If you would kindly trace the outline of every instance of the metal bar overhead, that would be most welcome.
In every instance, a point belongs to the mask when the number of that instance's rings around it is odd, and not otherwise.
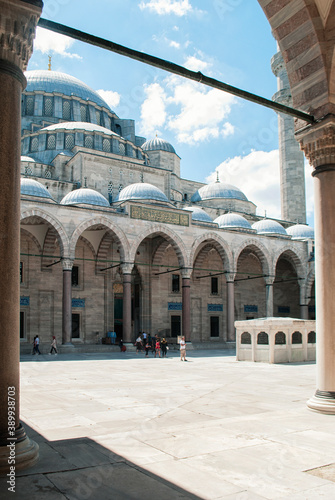
[[[223,91],[272,109],[277,112],[287,114],[305,121],[308,123],[315,123],[315,117],[309,114],[273,101],[238,88],[227,84],[202,74],[201,72],[195,72],[174,63],[136,50],[117,44],[113,42],[52,21],[40,18],[37,26],[75,39],[102,48],[156,67],[189,79]]]

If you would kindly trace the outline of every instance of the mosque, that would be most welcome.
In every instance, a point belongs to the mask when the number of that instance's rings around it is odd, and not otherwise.
[[[314,296],[314,231],[306,223],[303,157],[293,136],[293,118],[279,115],[281,171],[282,221],[256,215],[256,206],[238,187],[217,181],[208,185],[183,178],[181,174],[181,160],[172,144],[158,137],[146,139],[136,135],[134,120],[120,118],[96,92],[73,76],[50,70],[26,71],[27,86],[22,95],[21,168],[20,325],[21,350],[27,353],[36,334],[49,347],[51,336],[55,335],[59,344],[72,345],[107,343],[111,330],[126,342],[132,342],[140,331],[167,337],[168,342],[175,342],[182,333],[193,345],[229,347],[235,343],[234,321],[264,317],[289,317],[315,319]],[[288,83],[281,57],[278,53],[271,63],[278,80],[278,90],[275,99],[284,103],[288,98]]]

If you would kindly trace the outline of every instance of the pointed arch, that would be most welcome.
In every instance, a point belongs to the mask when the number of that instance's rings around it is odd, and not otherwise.
[[[193,267],[195,261],[197,256],[201,249],[208,245],[212,248],[215,248],[218,252],[222,260],[225,270],[231,271],[233,268],[233,255],[229,246],[225,240],[221,236],[216,233],[212,232],[208,232],[199,237],[193,242],[190,255],[190,266],[188,267]]]
[[[30,219],[31,223],[35,220],[41,220],[53,230],[57,238],[59,244],[61,257],[67,255],[69,246],[69,238],[67,233],[64,227],[59,220],[50,214],[38,208],[31,209],[25,210],[21,213],[20,220],[21,224],[24,224],[24,221]]]
[[[243,251],[249,249],[256,255],[260,262],[262,267],[263,272],[265,275],[269,275],[271,270],[271,258],[269,253],[266,247],[260,241],[255,238],[249,238],[243,242],[234,252],[234,269],[237,269],[237,265],[241,255]]]
[[[144,239],[151,236],[161,236],[171,244],[175,251],[177,256],[180,267],[186,267],[188,262],[186,248],[181,238],[173,231],[169,228],[165,226],[157,224],[154,224],[140,234],[133,242],[131,246],[130,255],[130,261],[135,262],[136,253],[138,248]]]
[[[279,252],[274,256],[273,263],[273,267],[272,271],[275,275],[277,265],[279,260],[279,259],[283,258],[290,262],[294,268],[298,276],[305,279],[306,273],[306,266],[303,265],[303,263],[307,264],[306,259],[302,254],[298,252],[296,248],[294,248],[290,245],[286,245],[283,249],[282,247]]]
[[[72,234],[70,241],[69,250],[69,254],[70,258],[74,259],[75,255],[75,250],[77,242],[82,233],[86,230],[93,227],[98,228],[105,229],[113,234],[113,238],[116,242],[118,246],[120,252],[120,256],[122,261],[129,261],[129,243],[124,232],[117,225],[112,222],[106,217],[102,216],[97,216],[99,217],[94,217],[83,222],[78,226]]]

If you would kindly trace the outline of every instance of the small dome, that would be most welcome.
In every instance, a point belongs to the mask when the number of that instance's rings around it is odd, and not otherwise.
[[[191,201],[196,202],[213,199],[236,199],[244,201],[248,201],[247,197],[244,194],[241,190],[236,187],[232,185],[219,182],[215,182],[204,186],[197,190],[195,194],[192,196]]]
[[[28,156],[21,156],[21,161],[24,162],[34,162],[36,161],[32,158]]]
[[[59,93],[69,97],[72,96],[78,97],[84,100],[89,100],[100,106],[105,108],[111,111],[111,109],[98,93],[82,82],[78,79],[70,75],[60,72],[45,70],[34,70],[32,71],[26,71],[25,74],[27,81],[27,86],[24,92],[33,92],[40,91],[48,93]]]
[[[155,138],[147,141],[142,145],[142,149],[145,151],[153,151],[160,150],[165,151],[176,154],[174,147],[168,142],[163,139],[156,137]]]
[[[252,229],[251,225],[247,219],[242,216],[238,214],[232,213],[228,213],[220,216],[213,221],[216,222],[220,228],[235,230],[246,230],[251,231]]]
[[[121,190],[115,201],[116,202],[131,200],[153,200],[161,202],[170,202],[165,195],[160,189],[153,185],[148,183],[135,183],[127,186]]]
[[[36,180],[24,177],[21,177],[21,195],[32,196],[41,198],[45,198],[53,200],[53,199],[49,192],[44,185],[37,181]]]
[[[112,131],[106,128],[93,123],[85,122],[59,122],[61,123],[54,124],[41,129],[41,131],[45,131],[64,130],[62,129],[69,130],[82,130],[90,132],[100,132],[109,135],[120,137],[119,135]]]
[[[213,221],[212,219],[202,208],[198,207],[186,207],[182,210],[192,211],[192,221],[207,222],[213,223]]]
[[[294,239],[303,239],[301,240],[310,239],[314,239],[314,229],[304,224],[297,224],[286,229],[287,234],[291,236],[293,240]]]
[[[251,225],[253,226],[251,227],[256,230],[258,234],[269,235],[278,235],[287,236],[287,232],[281,224],[274,220],[268,219],[263,219]]]
[[[84,204],[98,206],[109,207],[110,205],[106,198],[101,194],[93,189],[85,188],[79,188],[69,193],[62,199],[61,204],[64,205],[75,205]]]

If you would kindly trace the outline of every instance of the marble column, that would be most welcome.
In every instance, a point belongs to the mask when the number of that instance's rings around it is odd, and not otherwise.
[[[309,316],[308,305],[308,300],[306,297],[306,284],[305,279],[304,281],[300,281],[299,286],[300,284],[300,313],[301,319],[307,319],[307,321]]]
[[[190,286],[191,278],[190,280],[191,271],[186,269],[182,271],[182,334],[185,338],[186,343],[191,341],[191,303],[190,290]]]
[[[227,342],[235,342],[236,338],[235,339],[235,334],[234,319],[235,321],[234,302],[234,275],[227,275],[226,280],[227,278]]]
[[[29,467],[38,461],[38,445],[28,438],[19,419],[20,411],[20,382],[19,359],[20,352],[19,315],[20,286],[19,281],[20,246],[20,147],[21,93],[27,83],[23,73],[26,68],[31,54],[36,25],[41,13],[42,1],[8,1],[0,0],[0,34],[1,38],[0,53],[0,167],[1,186],[0,207],[0,273],[1,277],[0,314],[0,473],[7,473],[9,469],[9,457],[15,455],[15,470]]]
[[[335,118],[331,115],[319,123],[309,127],[298,135],[302,148],[313,167],[315,203],[315,244],[316,332],[317,346],[316,350],[317,378],[317,388],[315,394],[307,403],[309,408],[324,413],[335,414],[335,333],[334,329],[335,307],[334,295],[335,289],[335,189]]]
[[[269,318],[273,317],[274,313],[273,298],[273,284],[274,278],[266,278],[266,317]]]
[[[73,260],[66,258],[62,260],[63,270],[63,286],[62,309],[62,341],[63,345],[72,346],[72,274]]]
[[[131,321],[131,286],[132,276],[131,272],[133,265],[129,264],[122,265],[123,279],[123,343],[131,343],[133,339],[132,340]]]

